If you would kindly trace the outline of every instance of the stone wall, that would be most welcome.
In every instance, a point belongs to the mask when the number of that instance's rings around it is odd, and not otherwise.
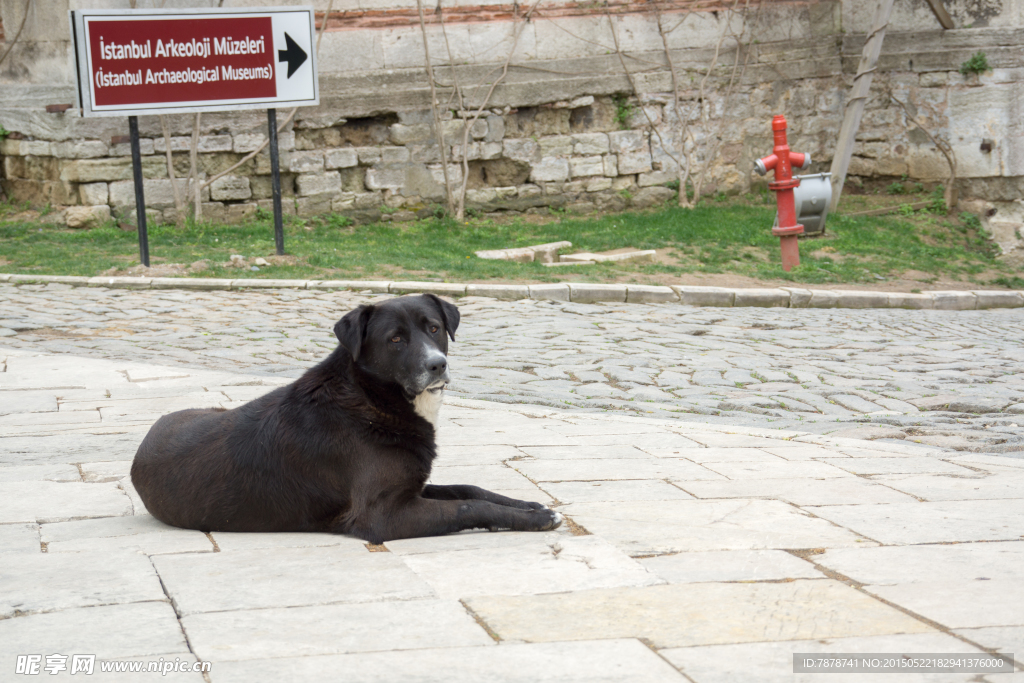
[[[863,31],[870,19],[869,3],[828,1],[769,2],[735,29],[758,40],[739,56],[743,68],[733,72],[734,50],[725,50],[702,103],[698,102],[701,71],[710,62],[727,12],[699,11],[686,16],[692,0],[676,0],[673,17],[687,21],[669,36],[672,60],[684,80],[681,104],[676,105],[655,15],[641,3],[617,5],[616,13],[579,3],[542,5],[528,24],[514,18],[508,7],[495,3],[444,9],[454,64],[438,58],[438,81],[486,84],[511,47],[511,30],[522,31],[507,78],[496,88],[462,150],[463,125],[454,106],[443,115],[450,178],[462,182],[464,153],[468,161],[467,204],[476,211],[519,210],[548,206],[581,210],[613,210],[662,202],[673,193],[663,185],[676,179],[681,113],[703,105],[710,113],[709,124],[692,129],[698,151],[717,135],[722,137],[709,179],[709,191],[744,191],[760,180],[751,173],[753,159],[771,152],[770,118],[780,112],[790,120],[791,148],[813,154],[813,171],[827,170],[864,38],[863,33],[843,32],[847,25]],[[375,0],[366,9],[331,12],[320,53],[322,106],[300,109],[281,142],[285,210],[306,216],[335,211],[361,219],[400,219],[431,213],[444,201],[441,151],[434,139],[420,33],[407,2]],[[958,157],[961,195],[1008,204],[1024,196],[1024,70],[1020,64],[1022,0],[995,2],[946,2],[962,28],[942,31],[923,0],[901,3],[887,37],[850,169],[853,178],[901,178],[940,183],[949,176],[945,159],[889,98],[891,90],[932,133],[949,139]],[[48,114],[46,106],[75,100],[58,47],[41,40],[17,46],[0,72],[0,125],[12,133],[0,146],[4,169],[0,185],[9,198],[34,204],[104,206],[130,220],[134,200],[125,120],[81,118],[75,110]],[[203,114],[198,158],[204,178],[220,173],[259,145],[267,122],[262,112]],[[204,217],[234,222],[270,206],[269,161],[265,152],[203,191]],[[174,201],[160,125],[156,117],[140,117],[147,206],[166,220]],[[192,116],[169,116],[176,178],[187,174]],[[992,70],[979,76],[961,76],[958,66],[978,50],[986,51]],[[427,31],[434,56],[447,53],[436,19]],[[5,27],[18,20],[19,0],[0,0]],[[479,107],[486,86],[467,89],[466,108]],[[635,76],[631,84],[613,47],[617,39]],[[726,99],[724,86],[734,72],[739,75],[736,91]],[[34,61],[18,51],[34,46],[41,59]]]

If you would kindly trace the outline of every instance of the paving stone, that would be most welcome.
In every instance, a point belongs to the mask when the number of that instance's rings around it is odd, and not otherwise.
[[[71,465],[33,465],[0,467],[0,483],[20,481],[42,481],[63,482],[80,481],[81,477],[77,468]]]
[[[837,581],[800,579],[785,583],[701,583],[631,588],[599,589],[541,596],[487,596],[467,599],[466,603],[500,638],[537,642],[561,641],[568,636],[579,640],[628,637],[645,638],[658,648],[759,641],[769,638],[788,640],[846,637],[898,633],[931,632],[932,628]],[[776,608],[765,611],[764,604],[772,604]]]
[[[809,508],[814,514],[879,542],[887,544],[905,544],[986,541],[1016,539],[1024,534],[1024,500],[989,500],[894,503],[886,505],[846,505]]]
[[[871,482],[855,477],[837,478],[794,478],[755,478],[724,482],[693,481],[682,484],[686,491],[701,499],[744,498],[768,498],[786,501],[799,506],[812,505],[879,504],[912,501],[911,497],[884,485]]]
[[[631,458],[627,459],[603,458],[594,459],[535,461],[518,461],[508,463],[532,480],[537,482],[648,479],[671,479],[683,481],[708,479],[715,480],[725,479],[721,475],[694,463],[685,460],[664,458],[656,459]]]
[[[832,401],[852,411],[865,413],[870,412],[875,412],[885,410],[882,406],[860,398],[858,396],[846,394],[834,394],[828,397]]]
[[[198,554],[164,555],[152,558],[162,580],[179,613],[183,615],[224,610],[315,605],[344,602],[362,602],[433,597],[431,589],[411,572],[394,556],[387,553],[370,553],[365,547],[339,546],[275,548],[272,554],[260,549]]]
[[[728,551],[689,552],[638,559],[640,563],[650,571],[671,584],[739,581],[773,581],[800,578],[822,578],[823,574],[807,562],[781,550],[732,550]]]
[[[1017,653],[1024,652],[1024,627],[1011,626],[1009,627],[988,627],[969,629],[957,629],[955,633],[984,647],[993,649],[1001,653]]]
[[[653,585],[661,581],[619,550],[602,539],[592,536],[579,537],[569,536],[552,541],[541,538],[532,543],[522,543],[512,547],[411,554],[403,558],[406,565],[429,584],[439,598],[463,598],[480,595],[519,595],[573,591],[588,588]]]
[[[920,499],[928,501],[1024,498],[1024,473],[1017,474],[1000,472],[993,475],[986,475],[979,473],[969,477],[962,475],[889,475],[876,476],[872,479],[898,491],[903,491]]]
[[[34,524],[16,524],[0,524],[0,553],[15,552],[40,553],[40,544],[39,527]]]
[[[1008,543],[978,543],[950,545],[873,548],[829,551],[814,558],[816,562],[865,584],[868,591],[951,628],[1024,625],[1024,593],[1019,584],[1019,568],[1024,552],[1024,542],[1017,541]]]
[[[924,473],[934,474],[943,473],[954,475],[971,476],[971,470],[948,463],[933,457],[909,457],[858,457],[834,459],[825,457],[821,461],[857,475]]]
[[[762,481],[772,479],[796,479],[800,478],[821,480],[840,477],[850,477],[849,473],[839,468],[823,462],[803,461],[785,461],[777,458],[773,461],[740,461],[704,463],[705,467],[720,474],[731,480],[755,480]]]
[[[181,619],[194,652],[202,659],[218,662],[361,652],[447,647],[494,646],[494,642],[456,600],[403,600],[360,604],[341,604],[269,609],[251,609],[190,615]]]
[[[0,482],[0,523],[25,522],[53,522],[81,518],[117,516],[131,514],[132,510],[131,502],[116,483],[99,483],[32,481]]]
[[[351,551],[360,551],[365,549],[365,543],[360,539],[345,535],[320,533],[300,532],[249,533],[219,532],[211,532],[211,536],[221,551],[245,551],[259,549],[269,549],[301,547],[343,546]]]
[[[88,552],[69,554],[4,553],[3,581],[0,585],[0,619],[12,616],[16,613],[26,613],[61,610],[98,605],[167,600],[158,578],[148,558],[138,554],[123,552]]]
[[[83,480],[88,483],[101,482],[118,481],[130,475],[131,460],[125,460],[123,461],[114,461],[90,463],[82,463],[79,467],[81,471]]]
[[[784,502],[769,500],[682,500],[678,501],[646,501],[603,503],[574,503],[560,509],[590,532],[612,542],[632,556],[677,552],[779,548],[841,547],[857,545],[865,540],[846,530],[800,512]],[[681,488],[686,489],[686,483],[680,483]]]
[[[562,503],[591,502],[678,500],[693,499],[691,495],[664,481],[654,479],[650,480],[633,480],[545,483],[543,488]]]
[[[65,552],[135,550],[147,555],[194,552],[212,552],[215,548],[202,532],[171,527],[148,515],[139,516],[115,517],[45,524],[41,528],[41,541],[47,543],[47,553]]]
[[[680,674],[648,648],[635,639],[529,644],[501,644],[496,647],[454,647],[344,655],[255,660],[240,662],[217,662],[217,683],[247,683],[264,677],[271,680],[330,680],[343,670],[346,683],[390,683],[397,676],[412,677],[420,683],[447,683],[451,681],[499,681],[503,683],[617,683],[624,680],[640,680],[651,683],[677,683],[683,680]]]
[[[972,652],[971,648],[958,639],[942,633],[921,633],[841,638],[817,638],[806,640],[719,645],[666,649],[658,652],[693,680],[703,683],[728,683],[739,680],[755,680],[765,683],[785,683],[821,680],[824,675],[793,673],[793,654],[797,652],[866,654],[884,652],[913,656],[922,653],[952,653]],[[939,681],[946,683],[968,683],[976,674],[922,674],[900,673],[897,679],[903,683],[923,683]],[[845,682],[867,683],[879,679],[877,674],[859,674],[844,672],[841,679]]]

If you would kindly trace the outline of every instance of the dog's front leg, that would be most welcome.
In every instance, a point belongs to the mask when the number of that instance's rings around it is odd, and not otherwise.
[[[562,523],[562,515],[547,508],[524,510],[476,499],[462,500],[440,500],[417,497],[398,507],[379,505],[367,510],[354,521],[350,528],[344,531],[376,544],[395,539],[443,535],[469,529],[478,529],[524,531],[545,531],[557,528]]]
[[[425,485],[421,495],[425,498],[441,500],[468,500],[473,499],[486,501],[503,506],[526,510],[532,510],[547,509],[547,506],[540,503],[524,501],[510,498],[473,485]]]

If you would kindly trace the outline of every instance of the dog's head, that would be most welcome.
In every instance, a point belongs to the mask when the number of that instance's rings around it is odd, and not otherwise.
[[[447,361],[448,338],[453,339],[460,320],[460,315],[456,306],[432,294],[394,298],[379,304],[361,306],[345,315],[335,326],[335,333],[342,347],[346,349],[360,368],[381,380],[398,384],[410,400],[426,392],[439,393],[450,380]]]

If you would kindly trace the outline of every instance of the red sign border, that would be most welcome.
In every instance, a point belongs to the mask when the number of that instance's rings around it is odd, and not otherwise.
[[[69,10],[69,17],[75,60],[75,76],[79,106],[83,117],[112,117],[182,113],[232,111],[297,106],[316,106],[320,104],[319,84],[315,44],[314,8],[309,6],[292,7],[245,8],[162,10]],[[93,86],[91,78],[91,57],[85,31],[86,19],[127,20],[199,18],[228,18],[235,16],[263,17],[284,13],[307,13],[310,21],[310,58],[313,97],[309,99],[265,98],[253,98],[168,104],[93,106]]]

